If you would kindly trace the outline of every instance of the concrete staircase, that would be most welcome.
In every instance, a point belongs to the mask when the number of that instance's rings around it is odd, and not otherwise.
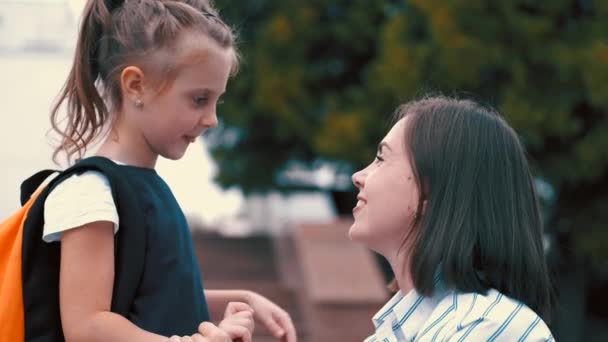
[[[276,302],[290,313],[298,332],[298,342],[342,342],[361,341],[373,331],[371,318],[387,299],[388,295],[382,276],[371,252],[348,240],[347,235],[350,220],[340,220],[330,224],[300,224],[292,229],[292,234],[278,237],[258,236],[243,238],[226,238],[213,234],[194,232],[193,237],[206,288],[215,289],[239,288],[253,290]],[[256,326],[254,342],[276,341],[262,326]]]

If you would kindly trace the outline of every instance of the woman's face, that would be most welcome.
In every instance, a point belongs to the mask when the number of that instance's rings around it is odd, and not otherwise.
[[[408,152],[406,151],[404,137],[405,127],[408,121],[408,115],[395,124],[379,145],[376,158],[364,169],[353,174],[352,179],[359,192],[357,205],[353,210],[354,222],[349,231],[349,235],[352,240],[359,242],[387,257],[395,254],[401,246],[415,216],[419,198],[419,190],[410,164]]]

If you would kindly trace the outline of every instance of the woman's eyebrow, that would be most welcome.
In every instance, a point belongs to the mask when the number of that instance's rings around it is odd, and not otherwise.
[[[384,141],[382,141],[382,142],[378,144],[378,148],[377,148],[379,152],[383,152],[382,151],[385,146],[387,149],[392,151],[391,147]]]

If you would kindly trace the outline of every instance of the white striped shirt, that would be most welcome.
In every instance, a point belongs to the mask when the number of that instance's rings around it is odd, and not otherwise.
[[[550,342],[554,340],[548,327],[538,315],[524,304],[508,297],[493,289],[489,290],[486,295],[475,293],[459,293],[449,290],[445,290],[437,283],[437,289],[432,297],[423,297],[413,290],[405,296],[399,292],[373,317],[373,322],[376,329],[375,334],[367,338],[364,342],[438,341],[535,341]]]

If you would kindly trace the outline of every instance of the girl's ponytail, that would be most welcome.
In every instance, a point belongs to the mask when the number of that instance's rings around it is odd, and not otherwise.
[[[109,117],[109,112],[97,87],[100,74],[98,46],[104,34],[110,30],[112,23],[111,11],[122,5],[125,1],[107,0],[89,0],[86,5],[83,15],[72,68],[51,112],[51,123],[54,130],[61,135],[61,142],[54,152],[53,159],[56,163],[58,154],[65,151],[69,163],[74,154],[80,159],[86,151],[87,146],[98,136]],[[60,107],[67,101],[67,123],[59,117]]]
[[[179,69],[182,55],[174,52],[179,35],[188,30],[207,36],[224,48],[235,50],[235,38],[232,29],[226,25],[208,0],[87,0],[82,19],[72,68],[51,112],[51,121],[53,129],[60,135],[61,139],[53,155],[54,162],[62,151],[66,153],[68,163],[72,162],[74,154],[78,158],[82,158],[88,146],[103,133],[104,129],[111,120],[111,112],[122,110],[123,103],[120,81],[120,73],[127,66],[136,65],[152,75],[151,79],[170,80],[173,76],[171,72]],[[232,71],[238,68],[238,53],[235,51]],[[60,108],[67,103],[65,119],[60,113]],[[170,52],[172,57],[166,59],[166,52]]]

